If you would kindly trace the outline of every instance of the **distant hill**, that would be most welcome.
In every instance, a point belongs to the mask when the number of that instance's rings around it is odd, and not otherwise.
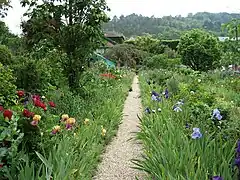
[[[111,21],[106,24],[104,24],[103,29],[106,31],[113,31],[117,32],[122,33],[127,37],[132,37],[145,34],[144,33],[154,34],[153,35],[167,39],[174,39],[179,38],[182,32],[195,28],[202,28],[208,31],[213,33],[218,36],[227,36],[226,32],[222,32],[221,28],[221,24],[225,23],[229,21],[233,18],[237,18],[240,19],[240,14],[234,13],[215,13],[203,12],[199,12],[195,14],[190,13],[187,17],[178,16],[172,17],[174,16],[165,16],[161,18],[157,18],[153,16],[151,17],[142,16],[142,15],[133,14],[126,16],[114,17]]]

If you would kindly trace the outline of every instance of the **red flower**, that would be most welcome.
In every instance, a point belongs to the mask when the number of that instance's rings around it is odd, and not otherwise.
[[[2,163],[0,163],[0,168],[3,168],[4,164]]]
[[[13,113],[11,110],[5,110],[3,113],[3,115],[5,119],[8,118],[8,120],[11,120]]]
[[[115,79],[117,77],[115,76],[110,73],[106,73],[104,74],[100,74],[100,76],[105,77],[111,78]]]
[[[32,100],[34,101],[34,105],[37,107],[40,107],[46,111],[47,109],[46,105],[44,103],[37,99],[34,99],[36,100]]]
[[[3,106],[0,106],[0,112],[3,112],[4,110]]]
[[[17,91],[17,94],[19,97],[20,98],[24,96],[24,91],[20,90],[21,91]]]
[[[55,103],[52,101],[50,101],[49,104],[51,107],[56,107]]]
[[[39,100],[40,102],[41,98],[39,95],[32,95],[33,102],[34,101]]]
[[[33,116],[35,114],[26,109],[24,109],[23,112],[23,116],[27,117],[28,118]]]

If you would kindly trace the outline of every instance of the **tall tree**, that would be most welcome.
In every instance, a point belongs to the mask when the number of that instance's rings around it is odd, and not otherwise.
[[[239,37],[240,31],[240,19],[232,19],[231,21],[225,24],[224,23],[222,27],[224,31],[226,29],[228,32],[230,38],[235,38],[235,39],[237,42]]]
[[[91,53],[97,48],[98,48],[102,40],[103,34],[101,25],[109,20],[105,12],[109,10],[106,4],[105,0],[46,0],[39,4],[40,0],[21,0],[22,7],[28,6],[30,10],[24,15],[30,18],[27,22],[23,23],[23,31],[25,36],[34,44],[38,43],[41,39],[49,39],[57,47],[66,52],[68,59],[64,64],[65,71],[68,78],[69,86],[73,89],[78,88],[80,76],[87,59]]]
[[[7,10],[11,7],[10,3],[12,2],[9,0],[0,0],[0,14],[1,18],[4,18],[7,14]]]

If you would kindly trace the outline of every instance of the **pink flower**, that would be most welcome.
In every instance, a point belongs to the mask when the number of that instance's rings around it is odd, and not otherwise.
[[[33,121],[35,120],[31,121],[31,125],[36,126],[38,125],[38,121]]]

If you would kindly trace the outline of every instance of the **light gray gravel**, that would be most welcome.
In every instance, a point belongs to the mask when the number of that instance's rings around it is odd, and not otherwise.
[[[134,164],[130,160],[139,156],[141,152],[141,145],[137,144],[135,139],[128,140],[136,135],[132,132],[140,131],[138,127],[139,121],[137,115],[141,116],[142,110],[140,97],[140,91],[138,81],[138,76],[134,76],[132,87],[133,91],[130,92],[125,102],[123,113],[123,118],[122,123],[119,127],[118,131],[117,136],[113,138],[112,142],[106,147],[106,151],[103,155],[102,160],[98,167],[98,170],[95,177],[93,177],[93,180],[136,180],[135,176],[139,179],[143,179],[143,173],[135,169],[131,168]]]

